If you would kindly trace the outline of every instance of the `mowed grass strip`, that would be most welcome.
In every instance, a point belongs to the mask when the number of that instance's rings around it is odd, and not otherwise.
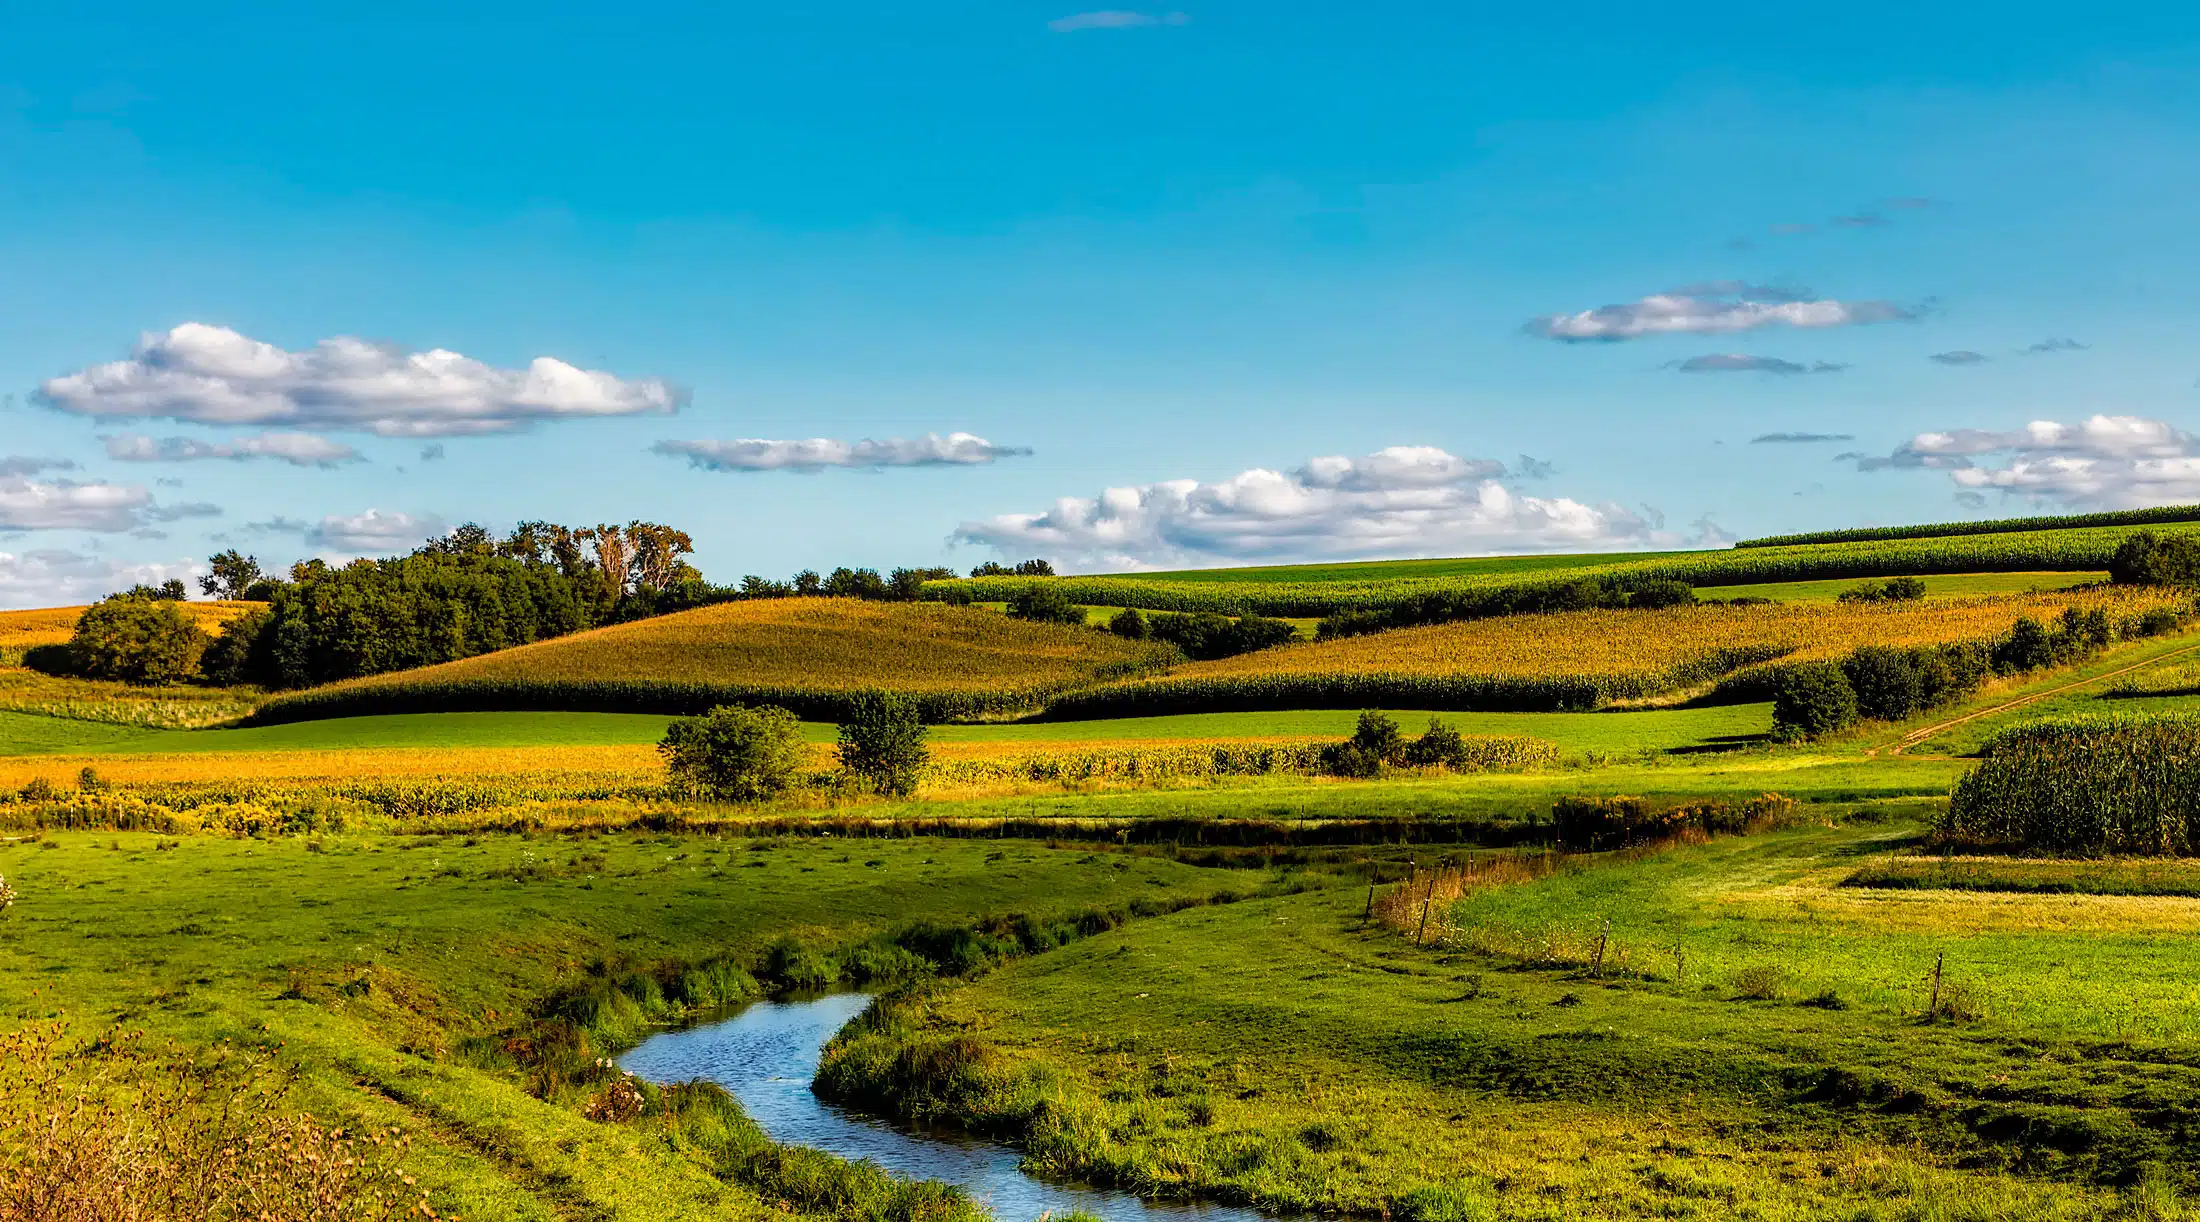
[[[1557,711],[1590,709],[1611,700],[1653,696],[1707,682],[1757,662],[1840,657],[1866,644],[1904,646],[1988,639],[2004,633],[2020,617],[2051,619],[2068,608],[2101,609],[2114,617],[2135,615],[2173,601],[2162,592],[2109,589],[2060,594],[2029,594],[1885,604],[1797,603],[1753,607],[1703,606],[1657,611],[1603,610],[1491,618],[1299,644],[1180,667],[1165,676],[1130,680],[1063,699],[1055,708],[1067,715],[1352,704]]]
[[[438,710],[560,708],[597,711],[695,713],[723,703],[776,703],[809,717],[830,717],[856,691],[886,689],[915,697],[933,720],[1033,710],[1054,692],[1163,665],[1176,656],[1168,648],[1071,627],[1026,622],[971,608],[839,599],[784,599],[732,603],[595,630],[419,670],[376,676],[276,698],[261,709],[261,721]]]

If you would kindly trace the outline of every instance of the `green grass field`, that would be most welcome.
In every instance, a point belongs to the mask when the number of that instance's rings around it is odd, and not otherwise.
[[[1177,1185],[1290,1207],[1435,1218],[2179,1218],[2200,1162],[2177,1134],[2200,1094],[2186,1063],[2196,1031],[2190,991],[2200,907],[2147,899],[1868,892],[1837,885],[1860,862],[1904,850],[1915,830],[1899,822],[1741,838],[1478,893],[1442,915],[1430,947],[1383,926],[1362,927],[1365,890],[1341,887],[1176,915],[1087,941],[934,994],[928,1007],[842,1049],[851,1093],[1018,1134],[1037,1165],[1095,1178]],[[871,1069],[952,1032],[973,1034],[984,1047],[965,1076],[883,1080]],[[1946,953],[1943,998],[1959,1015],[1927,1023],[1933,964]],[[1606,919],[1611,924],[1600,973],[1589,970]]]
[[[663,715],[554,712],[497,712],[375,715],[222,730],[158,731],[0,712],[0,755],[92,752],[150,754],[185,752],[655,744],[672,718]],[[1498,714],[1384,710],[1410,732],[1438,717],[1468,735],[1521,734],[1552,739],[1571,752],[1706,750],[1753,743],[1770,729],[1769,704],[1581,714]],[[940,743],[1053,743],[1251,737],[1349,736],[1359,714],[1342,709],[934,727],[930,739]],[[804,734],[812,742],[831,742],[838,732],[830,723],[805,723]]]
[[[660,1142],[531,1097],[509,1078],[471,1067],[459,1051],[466,1038],[503,1031],[552,990],[587,979],[592,965],[755,956],[784,936],[830,946],[922,920],[969,921],[989,914],[1071,912],[1094,905],[1205,894],[1242,879],[1150,857],[1098,859],[1086,850],[921,840],[841,845],[828,840],[756,841],[670,836],[454,839],[366,836],[267,841],[59,833],[34,843],[0,843],[0,869],[21,897],[0,921],[0,1010],[9,1026],[60,1017],[88,1036],[116,1023],[201,1048],[223,1041],[281,1048],[277,1061],[304,1074],[294,1100],[347,1124],[403,1125],[423,1147],[408,1169],[426,1180],[439,1213],[479,1219],[778,1217],[764,1199]]]

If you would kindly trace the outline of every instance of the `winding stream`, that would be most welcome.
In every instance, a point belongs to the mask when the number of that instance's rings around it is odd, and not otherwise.
[[[810,1090],[825,1043],[871,1003],[868,994],[837,992],[812,999],[757,1002],[720,1021],[652,1037],[619,1059],[622,1068],[659,1085],[703,1079],[727,1089],[776,1143],[811,1147],[853,1160],[867,1159],[896,1175],[955,1184],[1002,1222],[1031,1222],[1042,1215],[1084,1211],[1111,1222],[1263,1222],[1258,1211],[1225,1205],[1151,1202],[1123,1193],[1042,1180],[1021,1171],[1019,1153],[1007,1147],[949,1134],[915,1133],[826,1104]]]

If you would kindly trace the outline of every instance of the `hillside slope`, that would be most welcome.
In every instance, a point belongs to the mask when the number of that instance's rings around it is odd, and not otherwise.
[[[1670,553],[1615,554],[1608,556],[1497,557],[1455,561],[1396,561],[1176,573],[1044,578],[994,577],[927,583],[926,598],[966,594],[977,601],[1001,601],[1039,581],[1055,585],[1071,603],[1164,610],[1304,616],[1391,606],[1425,596],[1536,587],[1586,580],[1629,583],[1669,579],[1704,588],[1790,581],[1966,573],[2102,570],[2121,541],[2138,530],[2190,534],[2200,526],[2182,524],[2001,532],[1943,537],[1843,542]]]
[[[1474,620],[1293,645],[1175,668],[1168,675],[1133,678],[1065,696],[1051,710],[1063,716],[1123,716],[1231,710],[1339,707],[1409,707],[1435,709],[1549,711],[1593,709],[1611,701],[1660,695],[1723,678],[1774,660],[1835,659],[1865,645],[1906,646],[1987,640],[2005,633],[2020,616],[2051,621],[2067,608],[2103,610],[2114,624],[2128,625],[2143,613],[2181,601],[2167,590],[2110,589],[1878,604],[1800,602],[1768,606],[1703,606],[1654,611],[1595,610]]]
[[[380,675],[276,697],[254,719],[265,722],[372,713],[513,709],[540,709],[688,713],[731,702],[771,702],[820,719],[833,720],[851,692],[889,689],[917,698],[931,719],[996,715],[1035,709],[1054,693],[1166,665],[1175,652],[1085,629],[1027,622],[978,609],[840,599],[799,598],[738,602],[609,627],[417,670]]]

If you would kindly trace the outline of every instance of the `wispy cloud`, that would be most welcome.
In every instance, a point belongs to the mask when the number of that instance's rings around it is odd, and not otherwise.
[[[1056,33],[1068,33],[1104,29],[1125,29],[1161,26],[1175,26],[1187,24],[1191,18],[1183,12],[1150,13],[1124,10],[1102,10],[1073,14],[1050,21],[1048,27]]]
[[[2036,355],[2085,350],[2090,346],[2086,344],[2069,338],[2051,337],[2028,345],[2022,352],[2027,355]]]
[[[1854,435],[1843,433],[1787,432],[1773,432],[1759,435],[1751,439],[1751,444],[1810,444],[1854,441]]]
[[[523,369],[500,368],[445,350],[414,351],[348,336],[324,339],[305,351],[291,352],[218,326],[187,322],[167,332],[143,335],[131,357],[43,382],[37,397],[48,406],[87,416],[178,420],[210,424],[276,424],[310,428],[359,429],[392,436],[438,436],[506,432],[545,420],[669,413],[686,404],[686,393],[659,379],[628,380],[538,356]]]
[[[1808,291],[1729,280],[1681,287],[1628,303],[1608,305],[1574,313],[1547,315],[1531,321],[1527,329],[1533,334],[1565,342],[1614,342],[1659,335],[1732,333],[1776,326],[1815,329],[1915,319],[1917,312],[1885,301],[1846,301],[1813,297]]]
[[[654,453],[687,458],[694,467],[718,471],[749,472],[784,470],[811,472],[832,468],[879,469],[893,467],[975,466],[989,464],[1002,458],[1028,456],[1033,452],[1028,448],[997,445],[973,434],[957,432],[946,435],[928,434],[917,438],[847,441],[823,438],[796,440],[757,439],[661,441],[651,447]]]
[[[1846,364],[1820,361],[1808,364],[1773,357],[1733,353],[1703,355],[1668,364],[1684,373],[1763,373],[1784,376],[1817,373],[1838,373],[1850,367]]]
[[[1003,515],[963,524],[954,537],[1018,555],[1040,554],[1077,569],[1134,568],[1217,560],[1323,559],[1375,555],[1441,555],[1542,548],[1602,549],[1640,543],[1653,537],[1658,525],[1650,516],[1609,503],[1590,504],[1568,498],[1521,495],[1505,487],[1506,466],[1494,460],[1460,457],[1431,446],[1395,446],[1361,457],[1322,456],[1288,472],[1254,468],[1217,482],[1182,479],[1107,489],[1092,497],[1063,497],[1044,511]]]
[[[274,459],[297,466],[331,467],[361,459],[357,451],[349,446],[314,434],[298,432],[271,432],[220,442],[181,437],[156,438],[135,434],[101,436],[109,459],[128,462],[178,462],[208,460]]]
[[[1944,366],[1969,366],[1988,362],[1991,358],[1979,352],[1968,350],[1952,350],[1931,354],[1928,359]]]
[[[0,477],[30,476],[48,471],[73,470],[79,465],[72,460],[27,456],[0,456]]]

